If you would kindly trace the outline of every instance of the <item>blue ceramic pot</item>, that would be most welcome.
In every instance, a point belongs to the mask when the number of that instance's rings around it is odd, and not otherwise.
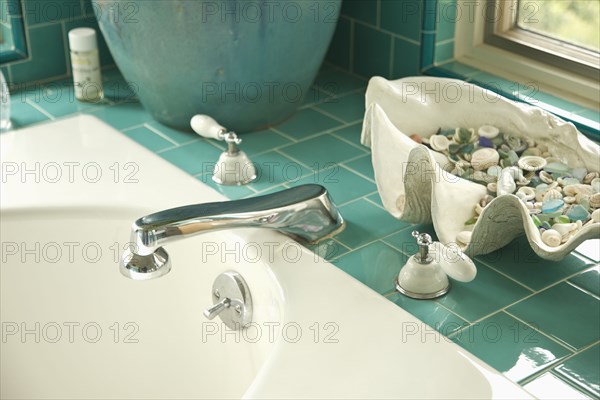
[[[126,79],[135,89],[142,104],[160,122],[181,129],[189,129],[190,118],[196,113],[208,114],[229,129],[240,132],[256,130],[280,122],[292,114],[304,100],[322,62],[336,26],[341,0],[326,1],[320,0],[227,0],[205,1],[159,0],[93,0],[94,11],[114,59]]]

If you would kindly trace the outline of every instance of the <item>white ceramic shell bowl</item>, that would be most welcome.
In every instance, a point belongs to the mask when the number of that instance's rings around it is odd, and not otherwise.
[[[371,147],[376,182],[384,207],[396,218],[415,223],[432,223],[440,241],[447,245],[456,242],[457,234],[465,229],[463,224],[474,215],[474,206],[486,193],[485,186],[454,176],[442,169],[442,165],[448,162],[445,156],[413,141],[409,136],[416,134],[426,138],[443,129],[462,127],[476,129],[483,125],[494,125],[504,133],[528,137],[547,146],[550,152],[570,167],[584,167],[590,171],[600,171],[600,147],[577,131],[575,126],[539,108],[509,100],[495,93],[460,80],[428,77],[410,77],[390,82],[380,77],[373,77],[369,83],[366,95],[366,110],[362,133],[362,144]],[[540,233],[530,217],[526,205],[513,194],[497,197],[485,208],[473,228],[471,242],[461,248],[469,255],[487,254],[504,246],[524,232],[535,254],[547,260],[560,260],[585,240],[600,237],[600,223],[588,223],[566,242],[557,247],[549,247],[542,241]]]

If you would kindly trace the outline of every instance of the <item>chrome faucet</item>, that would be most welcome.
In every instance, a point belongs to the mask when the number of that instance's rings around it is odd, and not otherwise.
[[[334,235],[343,229],[344,221],[325,188],[319,185],[311,184],[296,187],[271,194],[242,200],[197,204],[169,209],[142,217],[133,223],[131,235],[131,244],[123,255],[120,270],[123,275],[132,279],[141,280],[156,278],[168,273],[171,268],[169,256],[162,246],[175,241],[204,233],[218,230],[247,227],[257,227],[275,229],[298,240],[313,243]]]

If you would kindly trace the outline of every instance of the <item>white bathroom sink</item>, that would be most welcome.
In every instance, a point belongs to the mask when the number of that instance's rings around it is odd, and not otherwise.
[[[174,269],[164,277],[148,281],[133,281],[119,274],[118,259],[128,241],[131,223],[142,215],[170,207],[194,203],[226,200],[219,194],[93,117],[80,116],[0,135],[2,182],[0,191],[2,248],[0,315],[2,324],[0,392],[2,398],[328,398],[502,398],[532,398],[529,394],[386,299],[281,234],[268,230],[248,229],[210,233],[167,246]],[[201,312],[212,304],[211,287],[215,278],[223,271],[236,270],[248,281],[254,306],[253,325],[239,334],[228,330],[219,322],[205,320]]]

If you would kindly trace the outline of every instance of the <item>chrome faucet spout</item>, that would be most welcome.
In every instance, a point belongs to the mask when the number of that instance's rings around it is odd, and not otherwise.
[[[333,235],[343,229],[344,221],[325,188],[319,185],[310,184],[296,187],[272,194],[240,200],[222,202],[198,204],[174,208],[147,215],[134,222],[131,235],[131,247],[124,253],[121,265],[121,272],[126,276],[133,279],[150,279],[164,275],[171,269],[168,253],[161,247],[169,243],[207,232],[226,229],[249,227],[257,227],[275,229],[298,240],[312,243]]]

